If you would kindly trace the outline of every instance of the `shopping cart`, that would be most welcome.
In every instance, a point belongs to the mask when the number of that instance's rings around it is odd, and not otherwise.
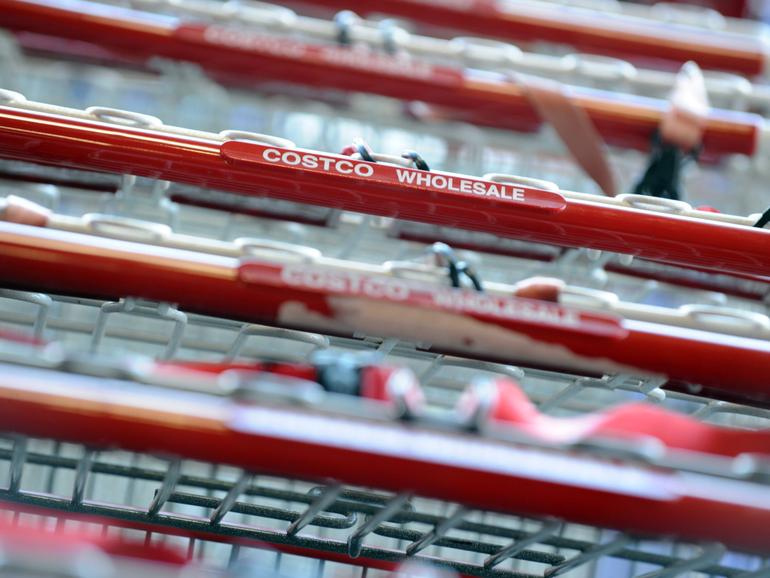
[[[224,566],[235,563],[244,552],[269,545],[276,569],[287,574],[363,573],[391,569],[406,559],[433,563],[473,576],[557,575],[572,569],[590,575],[643,574],[649,569],[666,576],[698,571],[711,575],[765,575],[756,557],[724,554],[723,546],[708,543],[662,547],[642,534],[629,535],[545,519],[521,518],[429,499],[433,495],[467,496],[468,503],[527,504],[526,509],[554,509],[593,519],[623,519],[639,528],[669,527],[673,532],[726,535],[752,549],[767,539],[738,521],[727,523],[727,503],[712,502],[722,484],[739,483],[748,493],[752,484],[715,478],[707,485],[709,496],[669,502],[652,517],[646,512],[675,487],[664,471],[627,462],[630,449],[643,461],[644,447],[633,444],[615,444],[616,459],[589,456],[609,456],[612,445],[585,445],[583,452],[568,456],[517,442],[496,447],[475,434],[455,434],[387,421],[388,409],[320,400],[322,413],[285,401],[308,394],[286,383],[278,390],[258,377],[245,381],[238,403],[177,390],[190,388],[190,380],[166,381],[164,390],[123,382],[108,358],[100,363],[70,360],[68,374],[40,368],[47,356],[38,352],[32,362],[3,373],[3,422],[34,436],[16,435],[8,439],[2,457],[9,481],[1,496],[20,523],[42,523],[56,516],[59,526],[93,528],[78,519],[83,514],[99,516],[99,529],[107,535],[144,536],[147,542],[186,546],[189,557]],[[551,486],[532,485],[533,492],[509,492],[480,471],[505,464],[502,471],[551,476]],[[300,480],[337,473],[338,479],[373,480],[386,487],[423,487],[427,492],[391,492]],[[740,498],[729,491],[738,512],[765,507],[746,494]],[[356,436],[355,427],[380,429],[378,438]],[[692,492],[705,480],[680,473]],[[312,451],[303,453],[305,431],[313,433]],[[275,477],[277,471],[293,471],[300,479]],[[412,451],[405,453],[401,434],[412,440]],[[18,345],[16,354],[29,356],[29,345]],[[255,464],[242,470],[221,464]],[[600,508],[618,501],[625,509]],[[694,462],[686,468],[709,466],[707,462]],[[583,487],[563,492],[561,484]],[[592,494],[601,501],[589,506]],[[352,453],[340,439],[347,437]],[[49,431],[62,438],[51,441]],[[456,467],[465,472],[456,479]]]
[[[322,492],[316,483],[259,475],[256,485],[234,468],[189,461],[167,463],[149,455],[105,452],[100,448],[122,444],[103,436],[114,429],[93,423],[97,436],[84,446],[21,436],[10,439],[5,453],[10,483],[5,497],[18,505],[49,508],[30,518],[65,516],[67,511],[96,514],[114,527],[150,531],[154,537],[189,545],[191,555],[223,564],[238,557],[247,544],[272,544],[277,565],[286,573],[344,571],[338,564],[362,564],[354,572],[389,568],[406,557],[408,545],[423,540],[408,553],[416,554],[429,547],[442,549],[428,557],[470,575],[500,572],[503,556],[494,557],[509,538],[516,545],[504,550],[514,558],[510,572],[542,572],[544,568],[582,568],[588,575],[627,570],[633,575],[645,572],[651,562],[674,574],[696,567],[732,575],[719,547],[682,546],[681,554],[644,541],[637,543],[611,532],[481,512],[455,511],[455,506],[433,500],[411,499],[414,514],[399,495],[355,489]],[[176,308],[128,299],[112,305],[93,300],[5,291],[4,321],[36,329],[40,337],[54,333],[61,342],[82,348],[143,351],[169,358],[221,359],[270,355],[302,357],[316,350],[375,350],[418,370],[425,382],[428,401],[440,407],[452,407],[460,393],[457,378],[485,373],[523,378],[530,394],[548,412],[579,412],[639,393],[638,384],[577,379],[567,376],[437,356],[394,340],[332,338],[293,331],[285,331],[183,313]],[[697,417],[751,427],[766,423],[765,411],[669,392],[663,403],[694,412]],[[66,434],[62,420],[41,420],[54,426],[60,439],[82,438],[83,419],[75,421],[73,433]],[[368,538],[361,555],[352,561],[346,548],[357,530]],[[737,556],[738,571],[755,569],[758,560]],[[236,531],[226,526],[222,514],[243,514]],[[39,342],[36,351],[25,351],[20,358],[46,360]],[[391,518],[413,524],[402,529],[379,526]],[[306,523],[314,518],[323,530],[315,540],[304,537],[316,527]],[[223,456],[222,444],[195,444],[199,447],[213,447],[215,463]],[[109,364],[95,365],[90,370],[103,378],[110,375]],[[413,517],[385,507],[395,501]],[[128,322],[116,324],[115,315],[128,314]],[[369,523],[359,521],[353,514],[372,516]],[[319,521],[321,511],[331,512],[330,520]],[[162,396],[147,397],[154,406]],[[594,564],[609,565],[610,570],[598,569]],[[175,405],[161,402],[158,410]],[[113,493],[121,486],[126,494]]]
[[[701,421],[750,432],[767,427],[770,416],[763,400],[725,397],[725,378],[712,376],[722,392],[647,375],[577,371],[474,357],[368,327],[344,334],[252,319],[185,306],[179,293],[150,301],[124,289],[118,269],[109,292],[98,294],[75,273],[89,261],[73,259],[65,268],[12,268],[0,293],[0,323],[19,335],[2,335],[0,479],[8,480],[0,492],[8,524],[64,529],[167,545],[212,568],[237,570],[241,561],[288,577],[387,576],[407,560],[426,562],[464,576],[679,576],[687,573],[746,578],[770,575],[766,557],[767,467],[763,452],[672,461],[656,444],[589,438],[565,446],[479,428],[479,423],[448,422],[471,381],[513,379],[548,416],[576,416],[641,399]],[[729,276],[583,249],[570,250],[529,240],[503,239],[487,227],[471,232],[439,224],[401,221],[357,207],[302,203],[308,199],[241,196],[222,181],[217,192],[186,181],[184,170],[165,175],[158,156],[132,142],[117,165],[105,155],[118,141],[104,142],[73,162],[73,147],[25,149],[3,144],[2,163],[1,194],[21,196],[53,210],[29,234],[31,252],[46,235],[65,246],[79,235],[91,248],[145,251],[143,266],[173,250],[213,263],[215,255],[232,260],[295,255],[303,268],[323,254],[375,275],[415,275],[441,295],[449,283],[445,264],[426,251],[436,240],[450,243],[492,291],[538,275],[556,276],[581,289],[571,294],[578,304],[614,320],[633,301],[667,306],[671,333],[679,331],[719,330],[743,344],[762,340],[765,324],[764,231],[748,229],[758,216],[704,215],[682,205],[661,205],[712,222],[736,222],[741,233],[734,248],[755,258]],[[105,134],[143,133],[124,124],[147,124],[159,141],[171,122],[190,141],[242,146],[256,131],[291,139],[308,150],[337,152],[362,134],[375,152],[399,153],[406,143],[434,168],[478,175],[493,172],[527,175],[585,192],[596,191],[561,152],[553,134],[521,135],[454,122],[415,122],[389,97],[291,92],[267,85],[258,94],[222,86],[189,63],[156,59],[140,67],[115,67],[116,55],[87,50],[63,63],[50,57],[74,48],[31,33],[5,38],[2,71],[28,99],[3,91],[3,119],[46,117],[33,148],[56,135],[56,126],[85,124]],[[336,360],[356,353],[414,371],[433,421],[356,400],[307,397],[307,389],[276,388],[255,379],[233,393],[187,392],[194,380],[167,377],[161,382],[126,361],[128,353],[162,360],[246,364],[257,358],[306,364],[321,352]],[[737,215],[755,214],[767,206],[766,191],[754,185],[758,162],[733,156],[720,168],[702,166],[689,180],[693,204],[718,205]],[[763,109],[763,88],[732,77],[712,77],[707,86],[723,107]],[[541,59],[569,79],[601,86],[587,57]],[[613,61],[602,61],[638,92],[660,94],[661,78]],[[493,62],[506,47],[466,39],[452,58]],[[613,150],[612,157],[628,185],[644,164],[643,154]],[[763,374],[727,355],[722,369],[764,388]],[[242,168],[240,188],[267,180],[264,174]],[[301,435],[319,437],[313,450],[297,450]],[[285,191],[297,190],[298,177],[280,182]],[[702,372],[715,359],[687,363]],[[219,132],[233,125],[251,132]],[[724,195],[744,183],[741,195]],[[320,180],[308,186],[334,189]],[[358,167],[359,157],[341,159]]]

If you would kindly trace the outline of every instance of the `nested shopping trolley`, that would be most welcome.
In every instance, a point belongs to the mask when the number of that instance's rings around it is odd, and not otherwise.
[[[768,198],[756,183],[765,153],[764,121],[765,87],[738,77],[707,74],[703,86],[717,108],[704,117],[704,163],[686,178],[691,202],[626,194],[606,198],[574,168],[553,134],[525,132],[541,126],[524,88],[505,71],[552,76],[571,83],[614,89],[615,82],[646,100],[588,88],[558,90],[582,104],[609,142],[621,193],[644,166],[649,138],[664,117],[662,96],[676,76],[605,57],[525,53],[499,42],[463,37],[451,41],[405,33],[396,22],[367,23],[346,12],[333,19],[309,18],[267,4],[36,4],[18,0],[4,5],[0,97],[0,495],[0,565],[39,573],[168,574],[260,572],[299,578],[441,571],[464,576],[769,576],[768,399],[767,234],[761,226]],[[505,131],[488,127],[502,110],[510,122]],[[143,33],[143,51],[122,49]],[[94,26],[72,25],[88,12]],[[259,69],[269,82],[250,85]]]
[[[149,287],[166,285],[164,270],[142,271],[143,266],[174,266],[180,299],[189,273],[230,262],[254,272],[267,266],[294,272],[279,277],[292,283],[233,298],[242,308],[257,312],[276,295],[311,306],[319,294],[349,300],[352,284],[374,302],[397,298],[406,289],[414,292],[411,307],[430,308],[433,322],[476,314],[483,300],[444,310],[431,308],[422,291],[441,302],[453,302],[444,265],[404,261],[377,266],[323,257],[317,248],[265,240],[226,242],[173,232],[156,224],[112,216],[66,217],[11,197],[4,202],[3,266],[17,286],[3,291],[3,322],[14,329],[3,335],[2,421],[8,434],[3,452],[7,485],[2,494],[11,524],[121,536],[174,547],[211,566],[237,567],[241,558],[286,574],[388,573],[405,561],[431,562],[465,575],[660,574],[763,575],[766,503],[765,433],[750,431],[767,423],[761,380],[729,384],[709,397],[653,375],[580,376],[586,367],[519,367],[490,360],[451,356],[437,344],[416,343],[397,333],[379,337],[370,325],[344,335],[340,326],[327,335],[283,327],[271,327],[198,313],[194,302],[175,305],[131,297],[106,302],[93,297],[111,283],[118,296],[137,278]],[[609,295],[535,281],[510,287],[487,280],[486,289],[502,307],[483,323],[539,338],[568,339],[577,332],[588,343],[623,338],[622,323],[644,320],[710,338],[688,347],[710,346],[715,331],[741,341],[741,348],[724,351],[723,365],[747,355],[762,364],[763,315],[712,310],[722,324],[674,311],[610,300]],[[603,407],[645,398],[693,416],[686,418],[637,404],[607,412]],[[585,310],[575,327],[554,292],[575,298]],[[704,357],[683,355],[666,373],[698,371]],[[519,382],[540,407],[536,412],[512,383]],[[613,304],[610,314],[590,310],[597,300]],[[744,429],[720,430],[699,421],[715,421]],[[545,417],[537,412],[567,416],[594,411],[587,418]],[[718,398],[747,392],[735,404]],[[34,260],[46,254],[59,254],[54,263]],[[538,297],[521,310],[517,297]],[[54,286],[61,294],[24,290]],[[389,364],[413,368],[414,374],[382,366]],[[233,300],[219,294],[223,312]]]
[[[725,543],[739,551],[760,552],[766,549],[766,473],[760,457],[767,444],[767,433],[718,429],[662,410],[634,404],[579,420],[538,416],[506,375],[473,384],[452,410],[427,410],[412,374],[373,365],[358,367],[359,392],[350,395],[343,362],[318,361],[315,379],[301,366],[246,368],[244,364],[154,362],[146,359],[68,357],[50,346],[5,335],[1,420],[15,434],[4,437],[3,465],[8,481],[1,493],[9,523],[53,529],[74,529],[102,536],[139,536],[149,543],[183,548],[189,557],[225,568],[257,548],[261,567],[272,566],[283,574],[343,574],[390,570],[407,560],[435,564],[469,576],[559,575],[568,571],[590,575],[682,575],[693,570],[708,575],[766,575],[758,556],[726,554]],[[663,546],[653,538],[671,534],[684,541]]]

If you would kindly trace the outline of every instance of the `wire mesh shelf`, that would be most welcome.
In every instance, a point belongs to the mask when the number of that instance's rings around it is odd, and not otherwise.
[[[4,439],[0,462],[10,481],[0,496],[18,508],[17,518],[42,519],[70,514],[92,514],[105,522],[104,532],[120,527],[145,532],[146,539],[188,544],[188,554],[221,565],[234,564],[243,549],[269,547],[277,569],[295,575],[322,575],[340,564],[355,575],[374,570],[387,570],[407,559],[430,561],[468,576],[554,576],[573,569],[573,576],[640,576],[652,571],[671,577],[693,572],[711,576],[764,576],[763,561],[754,555],[725,554],[720,545],[667,544],[590,527],[469,510],[455,504],[352,487],[325,486],[245,472],[228,467],[121,452],[97,451],[71,444],[19,437]]]

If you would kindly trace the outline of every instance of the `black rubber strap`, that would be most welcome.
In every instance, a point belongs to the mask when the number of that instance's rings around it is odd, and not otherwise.
[[[444,243],[436,242],[431,247],[431,252],[443,261],[442,265],[446,265],[451,285],[455,288],[462,288],[461,277],[465,276],[477,291],[482,292],[483,288],[482,282],[477,272],[467,263],[463,261],[458,261],[452,248],[448,245]]]
[[[353,147],[355,148],[357,153],[360,155],[362,160],[370,162],[377,162],[373,157],[372,151],[366,142],[361,139],[356,139],[353,143]]]
[[[457,264],[458,270],[468,278],[472,284],[475,289],[480,292],[484,291],[482,282],[477,272],[470,265],[465,262],[461,262]]]
[[[430,167],[418,152],[411,150],[407,150],[402,153],[401,157],[412,161],[417,169],[425,171],[430,171]]]
[[[759,228],[764,228],[767,223],[770,222],[770,208],[768,208],[761,216],[758,220],[753,226]]]
[[[682,198],[683,194],[681,190],[681,177],[682,169],[690,162],[697,160],[700,152],[700,148],[687,152],[683,151],[677,146],[666,142],[662,140],[657,130],[653,136],[652,147],[647,166],[642,176],[632,190],[633,194],[678,200]]]

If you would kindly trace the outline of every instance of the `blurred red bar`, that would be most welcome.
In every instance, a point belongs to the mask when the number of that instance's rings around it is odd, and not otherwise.
[[[32,0],[0,0],[3,17],[1,25],[10,29],[51,35],[100,46],[111,50],[100,55],[126,53],[134,60],[159,56],[197,63],[217,77],[251,87],[269,80],[326,88],[372,93],[409,101],[418,100],[450,111],[451,118],[481,125],[520,131],[537,131],[542,123],[525,87],[502,75],[482,74],[449,66],[435,65],[413,58],[403,58],[374,51],[361,51],[342,46],[310,44],[291,38],[231,26],[184,23],[174,18],[117,8],[83,0],[43,3]],[[570,86],[569,96],[577,106],[583,108],[605,141],[617,146],[647,150],[668,105],[665,101]],[[762,120],[756,115],[713,109],[706,123],[703,144],[705,157],[712,159],[731,153],[754,155]]]
[[[408,19],[427,26],[520,42],[544,41],[571,46],[585,52],[621,57],[641,64],[673,68],[687,61],[696,61],[702,68],[722,70],[748,75],[757,75],[765,73],[766,49],[761,39],[663,22],[628,18],[594,10],[588,11],[567,5],[544,2],[540,5],[492,0],[358,0],[353,8],[363,14],[387,14]],[[350,8],[350,3],[345,0],[300,0],[305,4],[338,10]]]
[[[727,17],[739,18],[749,17],[749,0],[667,0],[667,3],[698,7],[708,8],[716,11]],[[660,3],[660,0],[628,0],[636,3],[643,4],[654,5]]]
[[[642,534],[661,534],[691,540],[716,540],[740,550],[766,552],[770,545],[770,535],[764,530],[770,522],[769,491],[765,485],[638,465],[619,459],[597,459],[586,455],[532,448],[471,433],[439,431],[414,425],[323,413],[300,407],[269,407],[254,403],[243,405],[226,400],[213,400],[145,386],[137,389],[123,382],[46,371],[4,366],[0,372],[0,418],[5,428],[18,433],[86,444],[90,447],[110,447],[234,465],[249,470],[313,480],[328,480],[437,498],[487,510],[539,516],[555,516],[580,523],[621,529]],[[135,520],[146,525],[163,521],[138,511]],[[200,527],[190,520],[190,531]]]

